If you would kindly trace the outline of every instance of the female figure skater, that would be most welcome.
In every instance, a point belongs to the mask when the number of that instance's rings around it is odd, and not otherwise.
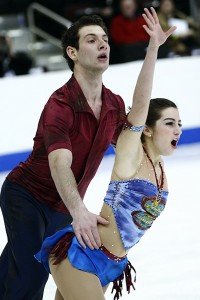
[[[149,35],[150,39],[145,59],[137,81],[133,98],[133,104],[127,116],[127,122],[118,139],[116,147],[116,155],[110,182],[100,214],[104,218],[110,221],[108,225],[98,224],[102,245],[99,249],[92,250],[88,247],[84,247],[79,244],[73,232],[73,225],[59,231],[44,241],[42,248],[35,256],[52,275],[57,286],[56,300],[78,300],[82,299],[93,300],[105,300],[104,294],[110,282],[114,282],[113,288],[115,292],[114,299],[120,299],[123,274],[125,274],[128,292],[133,285],[130,272],[133,268],[127,258],[127,251],[136,244],[164,209],[168,195],[167,182],[164,170],[162,155],[170,155],[175,150],[181,134],[181,123],[178,110],[175,104],[169,100],[160,98],[150,100],[152,88],[154,69],[159,48],[173,32],[177,28],[173,27],[166,32],[161,29],[155,10],[151,7],[151,12],[146,8],[143,16],[146,23],[143,27]]]

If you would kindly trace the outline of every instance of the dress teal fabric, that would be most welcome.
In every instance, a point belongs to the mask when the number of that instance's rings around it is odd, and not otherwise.
[[[158,190],[157,186],[146,180],[137,179],[133,179],[133,180],[110,182],[104,201],[107,204],[112,208],[115,218],[116,222],[124,247],[127,250],[134,246],[151,226],[155,220],[160,214],[164,208],[167,200],[168,191],[161,191],[162,200],[159,202],[156,201],[156,197],[158,194]]]

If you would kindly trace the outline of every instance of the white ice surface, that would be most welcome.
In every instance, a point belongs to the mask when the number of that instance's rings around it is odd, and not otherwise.
[[[136,291],[127,294],[124,286],[123,300],[200,300],[200,236],[199,232],[200,226],[200,153],[200,145],[181,146],[172,157],[165,159],[165,169],[167,174],[170,193],[167,206],[161,216],[157,219],[152,227],[135,247],[130,251],[128,256],[137,271]],[[104,158],[101,165],[86,194],[85,202],[90,210],[98,213],[100,209],[110,177],[110,173],[113,161],[113,156],[109,156]],[[43,300],[54,300],[55,285],[51,277],[50,277],[46,286]],[[0,214],[0,252],[6,243],[6,237],[1,212]],[[0,187],[5,177],[7,173],[0,173]],[[105,296],[107,300],[113,299],[109,289]]]

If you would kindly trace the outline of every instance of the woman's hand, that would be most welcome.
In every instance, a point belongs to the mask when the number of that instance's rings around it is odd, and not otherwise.
[[[143,17],[146,23],[146,25],[143,25],[143,27],[148,34],[149,34],[150,38],[149,46],[158,48],[160,45],[164,44],[168,37],[176,30],[176,26],[171,27],[167,32],[164,32],[161,27],[159,21],[157,14],[154,8],[152,7],[151,6],[150,11],[146,8],[144,9],[145,13],[142,14]]]

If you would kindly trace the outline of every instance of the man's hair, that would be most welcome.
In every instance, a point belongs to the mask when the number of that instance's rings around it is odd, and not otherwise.
[[[79,41],[80,35],[79,37],[79,32],[81,28],[86,26],[95,25],[100,26],[105,32],[108,36],[108,30],[103,20],[100,16],[96,15],[91,15],[87,16],[83,16],[72,24],[63,34],[61,40],[62,47],[63,51],[63,55],[66,60],[71,71],[73,71],[74,67],[74,63],[71,59],[67,54],[65,49],[69,46],[76,48],[78,51],[79,47]]]

